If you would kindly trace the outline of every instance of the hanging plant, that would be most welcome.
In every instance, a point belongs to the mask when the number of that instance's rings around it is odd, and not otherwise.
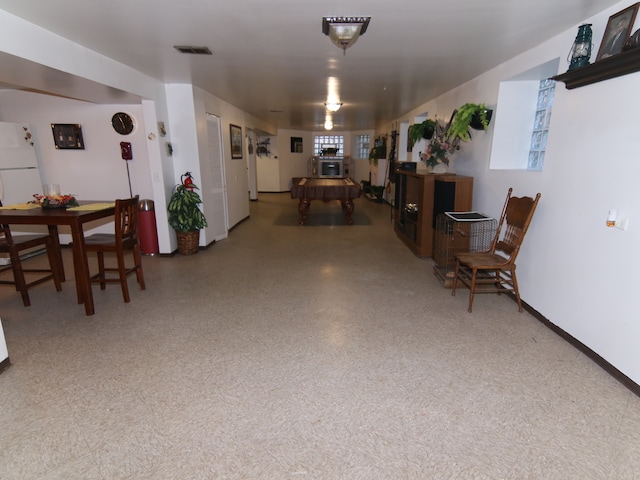
[[[460,107],[455,111],[447,133],[448,138],[452,140],[458,138],[462,141],[467,142],[472,138],[469,130],[476,119],[476,125],[481,129],[487,130],[492,114],[492,110],[488,109],[484,104],[480,104],[466,103]]]
[[[413,124],[409,127],[408,134],[409,139],[411,146],[412,146],[421,139],[426,139],[428,140],[432,138],[435,130],[436,124],[435,120],[427,119],[420,123]]]

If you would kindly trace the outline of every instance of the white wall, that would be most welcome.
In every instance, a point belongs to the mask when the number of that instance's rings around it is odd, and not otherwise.
[[[246,121],[246,115],[243,111],[200,89],[194,89],[195,108],[199,147],[201,153],[208,151],[207,142],[208,144],[206,117],[206,113],[214,114],[221,118],[222,137],[228,205],[229,228],[234,226],[249,216],[249,190],[247,164],[246,160],[247,152],[247,144],[246,140],[247,128],[255,126],[250,121]],[[231,124],[238,126],[242,129],[242,135],[243,159],[231,159],[230,126]]]
[[[309,132],[297,130],[291,130],[279,129],[276,139],[279,165],[279,191],[288,191],[290,188],[291,179],[295,177],[305,177],[308,173],[308,168],[309,160],[313,155],[313,135]],[[303,139],[303,152],[291,152],[291,137],[299,137]]]
[[[344,135],[344,151],[346,155],[352,155],[355,135],[360,134],[369,134],[371,138],[371,146],[373,146],[374,132],[369,130],[355,132],[343,131],[325,131],[309,132],[297,130],[279,129],[276,136],[271,137],[271,156],[258,157],[257,161],[258,167],[258,188],[260,192],[284,192],[290,189],[291,178],[306,176],[308,172],[308,163],[310,158],[317,154],[313,150],[314,137],[318,135]],[[359,181],[369,179],[369,165],[368,160],[353,159],[351,177]],[[291,152],[290,145],[290,137],[301,137],[303,141],[303,153]]]
[[[100,105],[36,93],[13,90],[0,90],[0,121],[26,123],[30,124],[43,183],[59,184],[63,193],[73,194],[80,200],[110,200],[130,197],[129,175],[131,180],[131,190],[141,198],[153,198],[147,148],[147,140],[142,119],[142,109],[140,105]],[[81,150],[56,149],[54,144],[51,123],[77,123],[81,125],[85,148]],[[132,134],[125,136],[120,135],[111,128],[111,116],[118,111],[125,111],[133,116],[137,125]],[[126,162],[121,159],[120,141],[126,141],[132,144],[133,160]],[[113,230],[112,223],[99,229],[89,229],[88,232]],[[61,227],[61,242],[69,242],[70,238]],[[33,194],[43,192],[27,192]]]
[[[55,94],[68,99],[74,98],[86,100],[90,102],[107,103],[114,93],[135,104],[143,106],[140,118],[141,132],[154,133],[156,137],[147,144],[147,159],[151,184],[149,195],[155,202],[160,253],[168,253],[172,251],[170,232],[164,208],[173,185],[173,171],[171,161],[157,133],[157,115],[168,123],[164,84],[131,68],[81,46],[4,11],[0,11],[0,80],[10,84],[20,85],[35,91],[45,91],[52,78],[57,79]],[[104,131],[109,131],[111,122],[100,124]],[[171,142],[170,135],[163,138],[164,142]],[[0,110],[4,111],[5,105],[3,101]],[[34,123],[27,119],[26,123]]]
[[[578,339],[636,382],[640,384],[640,323],[637,319],[635,295],[639,281],[635,277],[640,231],[640,200],[636,179],[640,178],[639,145],[637,114],[640,104],[637,88],[640,72],[571,91],[558,85],[544,170],[540,172],[489,169],[493,126],[485,133],[478,134],[456,154],[453,165],[457,173],[474,176],[474,208],[498,216],[508,187],[514,187],[516,193],[530,195],[541,192],[542,199],[518,261],[519,280],[523,299],[551,321]],[[159,115],[166,114],[164,86],[132,69],[81,47],[0,10],[0,51],[132,93],[157,103]],[[564,59],[575,37],[578,24],[560,35],[396,119],[393,124],[412,123],[415,116],[425,112],[448,119],[453,109],[467,102],[481,102],[494,107],[496,116],[500,116],[500,106],[496,104],[500,82],[556,58]],[[223,117],[224,143],[228,147],[228,123],[261,131],[276,133],[211,95],[196,93],[196,116],[206,110]],[[241,171],[246,162],[234,161],[226,173],[230,182],[230,224],[240,221],[248,211],[247,186]],[[594,52],[598,48],[609,16],[627,7],[629,2],[620,2],[599,15],[583,21],[593,24]],[[158,183],[169,191],[175,180],[170,158],[162,156],[162,171],[152,170],[152,182],[157,204]],[[617,208],[621,215],[631,218],[627,232],[604,227],[607,210]],[[191,141],[172,131],[171,137],[176,146]],[[382,134],[393,130],[393,125],[384,125],[379,129]],[[15,120],[34,123],[29,117]],[[121,188],[120,176],[113,181]],[[177,123],[168,118],[173,130]],[[561,61],[561,72],[567,65]]]
[[[517,170],[489,170],[494,121],[486,133],[480,132],[456,154],[453,163],[456,173],[474,176],[473,208],[495,216],[499,215],[508,188],[513,187],[516,194],[532,196],[541,191],[542,198],[517,262],[519,283],[523,300],[551,321],[593,350],[635,382],[640,384],[640,327],[635,296],[639,285],[635,270],[640,242],[640,192],[637,180],[640,176],[638,121],[640,101],[636,86],[640,83],[640,72],[568,91],[561,82],[557,85],[544,168],[540,173]],[[577,25],[562,34],[408,113],[401,121],[412,121],[412,116],[427,110],[447,118],[453,109],[467,102],[484,103],[495,108],[494,118],[499,118],[502,106],[496,104],[500,82],[542,64],[560,57],[559,74],[568,68],[565,59],[577,31]],[[594,24],[594,59],[609,16],[627,7],[629,2],[622,2],[585,22]],[[604,226],[608,210],[613,208],[630,219],[627,232]]]

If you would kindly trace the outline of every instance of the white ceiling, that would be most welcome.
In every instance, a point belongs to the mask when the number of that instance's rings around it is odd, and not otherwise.
[[[543,41],[574,26],[614,4],[618,0],[439,0],[340,0],[108,0],[0,0],[0,8],[167,83],[191,83],[259,118],[274,122],[280,128],[320,130],[325,120],[328,77],[337,79],[340,99],[345,106],[332,117],[337,130],[371,129],[397,118],[414,108]],[[372,16],[367,32],[345,54],[321,32],[323,16]],[[214,53],[210,56],[183,55],[174,50],[173,45],[208,46]],[[123,92],[104,90],[94,100],[100,103],[123,103]],[[0,81],[14,85],[19,77],[5,78],[2,72],[9,72],[0,56]],[[48,86],[45,76],[38,90],[56,92],[54,85]],[[572,46],[567,43],[567,52],[557,52],[562,59]],[[52,82],[60,82],[52,74]]]

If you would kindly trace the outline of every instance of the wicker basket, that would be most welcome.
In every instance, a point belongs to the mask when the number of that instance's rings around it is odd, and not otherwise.
[[[178,252],[183,255],[192,255],[198,253],[199,249],[199,242],[200,232],[198,229],[197,231],[183,232],[176,232],[178,244]]]

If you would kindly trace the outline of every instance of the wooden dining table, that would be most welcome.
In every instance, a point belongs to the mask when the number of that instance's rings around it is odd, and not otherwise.
[[[84,304],[86,315],[93,315],[95,311],[91,285],[88,261],[85,245],[83,227],[86,223],[114,216],[115,202],[81,201],[79,209],[67,208],[29,208],[24,204],[13,206],[5,206],[0,208],[0,224],[17,225],[46,225],[55,245],[57,257],[57,264],[51,268],[58,268],[61,280],[65,280],[63,264],[58,233],[58,226],[66,226],[70,227],[72,239],[72,248],[78,304]]]

